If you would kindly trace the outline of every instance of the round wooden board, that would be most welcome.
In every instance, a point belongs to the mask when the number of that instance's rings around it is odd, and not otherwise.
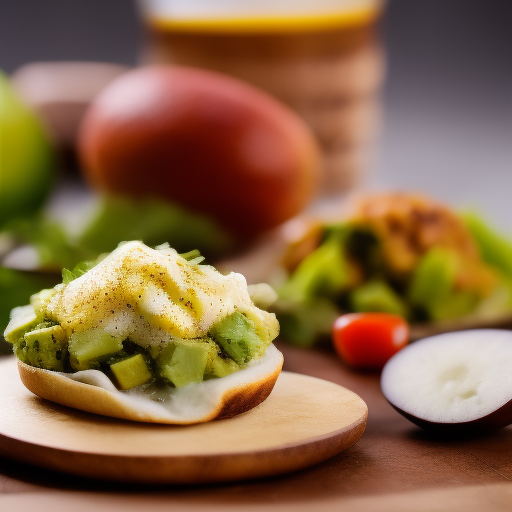
[[[234,418],[189,426],[179,426],[139,423],[95,415],[58,405],[35,396],[24,387],[19,378],[15,358],[9,357],[0,363],[0,454],[24,462],[83,476],[129,482],[154,483],[198,483],[230,481],[282,474],[315,464],[333,456],[355,444],[364,431],[367,417],[367,406],[355,393],[328,381],[287,372],[282,372],[270,397],[255,409]]]

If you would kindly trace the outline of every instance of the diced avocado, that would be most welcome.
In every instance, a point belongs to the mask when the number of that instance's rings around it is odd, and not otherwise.
[[[408,316],[407,306],[399,295],[386,283],[382,281],[370,281],[352,291],[350,295],[350,303],[353,310],[357,312],[380,312],[398,315],[404,318]]]
[[[138,354],[111,365],[110,368],[114,375],[121,389],[126,390],[142,384],[148,381],[152,378],[152,374],[148,367],[142,354]]]
[[[218,377],[219,378],[224,377],[237,371],[240,369],[240,366],[232,360],[228,358],[224,359],[217,354],[210,364],[208,370],[208,374],[214,377]]]
[[[463,214],[463,219],[478,247],[483,260],[489,264],[498,268],[508,277],[512,279],[512,241],[501,235],[487,225],[480,217],[473,213]]]
[[[156,361],[158,365],[162,366],[169,363],[173,353],[176,347],[176,343],[171,342],[164,345],[160,345],[154,346],[149,347],[149,353],[152,358]]]
[[[170,378],[167,377],[167,371],[171,364],[173,354],[177,346],[177,342],[172,342],[163,346],[153,347],[152,346],[149,350],[150,355],[155,362],[158,374],[166,380],[170,381]]]
[[[441,321],[464,317],[473,312],[479,300],[475,294],[460,291],[462,292],[453,292],[445,298],[431,305],[428,311],[432,321]]]
[[[39,317],[44,318],[48,318],[49,316],[47,311],[47,307],[51,299],[56,293],[56,289],[44,289],[38,293],[31,296],[30,302],[35,312]]]
[[[213,326],[211,333],[214,339],[234,361],[240,365],[247,363],[253,356],[264,348],[264,343],[256,333],[255,324],[239,311],[229,315]]]
[[[113,336],[98,328],[82,332],[74,333],[70,336],[69,343],[69,350],[71,366],[76,370],[83,370],[95,367],[106,358],[123,349],[122,338]]]
[[[285,298],[293,298],[297,300],[305,300],[312,297],[323,296],[335,297],[351,286],[353,279],[353,271],[346,257],[341,243],[336,236],[325,242],[318,248],[304,259],[280,291],[280,297]]]
[[[422,307],[428,311],[441,301],[445,301],[453,289],[457,268],[457,257],[454,253],[442,248],[433,248],[426,253],[420,261],[413,274],[408,293],[408,297],[413,305]]]
[[[5,342],[2,335],[8,324],[11,317],[11,313],[14,308],[28,304],[29,297],[43,288],[57,284],[57,279],[54,274],[48,273],[29,272],[7,268],[0,266],[0,355],[12,353],[12,348],[11,343]],[[13,342],[19,341],[15,339]],[[2,171],[0,169],[0,176]]]
[[[381,244],[374,233],[368,228],[356,225],[353,225],[347,228],[346,243],[346,250],[353,260],[358,262],[358,264],[363,270],[365,275],[370,276],[380,271],[384,264]]]
[[[23,339],[15,344],[14,351],[18,359],[32,366],[43,368],[55,371],[64,371],[67,354],[67,337],[65,331],[58,325],[50,327],[34,330],[25,334]]]
[[[203,381],[205,370],[209,360],[214,354],[215,348],[213,343],[203,341],[195,340],[193,341],[177,343],[168,363],[163,365],[160,371],[160,375],[172,383],[178,388],[183,387],[191,383],[199,383]]]
[[[281,303],[277,314],[283,338],[294,345],[306,348],[313,346],[319,337],[331,336],[332,327],[333,323],[340,314],[338,308],[331,300],[318,298],[302,303]]]
[[[263,353],[273,340],[278,337],[280,330],[279,321],[271,322],[267,322],[263,320],[261,316],[256,313],[252,309],[247,311],[244,311],[243,316],[245,316],[254,327],[254,331],[261,341],[261,345],[258,351],[261,356]],[[275,315],[275,312],[270,314]]]
[[[13,344],[17,342],[23,337],[25,333],[36,327],[40,323],[42,319],[35,313],[34,309],[31,305],[14,308],[11,314],[11,319],[5,330],[4,335],[5,338],[8,342]]]

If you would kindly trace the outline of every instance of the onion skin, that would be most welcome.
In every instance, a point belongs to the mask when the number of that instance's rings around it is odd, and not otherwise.
[[[512,362],[512,332],[502,329],[470,329],[464,331],[445,333],[428,337],[408,346],[391,358],[383,369],[380,382],[383,395],[398,412],[416,425],[440,435],[474,435],[505,427],[512,424],[512,382],[510,378],[510,366]]]
[[[79,151],[86,177],[93,186],[104,192],[138,197],[155,196],[177,203],[196,212],[207,214],[240,238],[248,238],[279,225],[302,210],[314,195],[320,175],[319,151],[310,130],[297,115],[273,98],[253,87],[235,79],[212,72],[188,68],[156,66],[137,69],[126,73],[107,86],[91,105],[82,124],[79,137]]]
[[[417,417],[400,409],[396,406],[386,397],[387,400],[394,409],[414,424],[426,430],[439,434],[451,435],[454,434],[467,435],[483,433],[505,427],[512,424],[512,399],[495,411],[487,415],[468,422],[460,422],[448,423],[434,422]]]

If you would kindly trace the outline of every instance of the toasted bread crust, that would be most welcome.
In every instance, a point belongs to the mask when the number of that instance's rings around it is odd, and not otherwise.
[[[138,411],[122,402],[114,393],[100,387],[72,380],[57,372],[33,367],[18,360],[18,368],[21,379],[26,388],[39,397],[70,407],[84,411],[107,416],[136,421],[156,423],[179,424],[189,424],[206,422],[215,419],[223,419],[232,417],[247,411],[257,406],[267,398],[272,390],[282,368],[282,357],[277,358],[274,371],[257,380],[225,390],[214,408],[202,417],[194,420],[184,419],[173,419],[145,412]]]
[[[263,402],[270,394],[276,382],[281,370],[280,366],[276,371],[265,379],[251,383],[251,384],[241,389],[237,388],[230,393],[225,395],[223,403],[215,419],[226,419],[248,411]]]

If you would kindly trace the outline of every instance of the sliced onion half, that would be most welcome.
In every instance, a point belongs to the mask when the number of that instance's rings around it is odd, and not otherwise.
[[[390,359],[384,368],[381,379],[381,388],[386,398],[396,410],[421,427],[448,431],[477,430],[501,428],[512,423],[512,331],[493,329],[479,329],[441,334],[420,340],[403,349]]]

